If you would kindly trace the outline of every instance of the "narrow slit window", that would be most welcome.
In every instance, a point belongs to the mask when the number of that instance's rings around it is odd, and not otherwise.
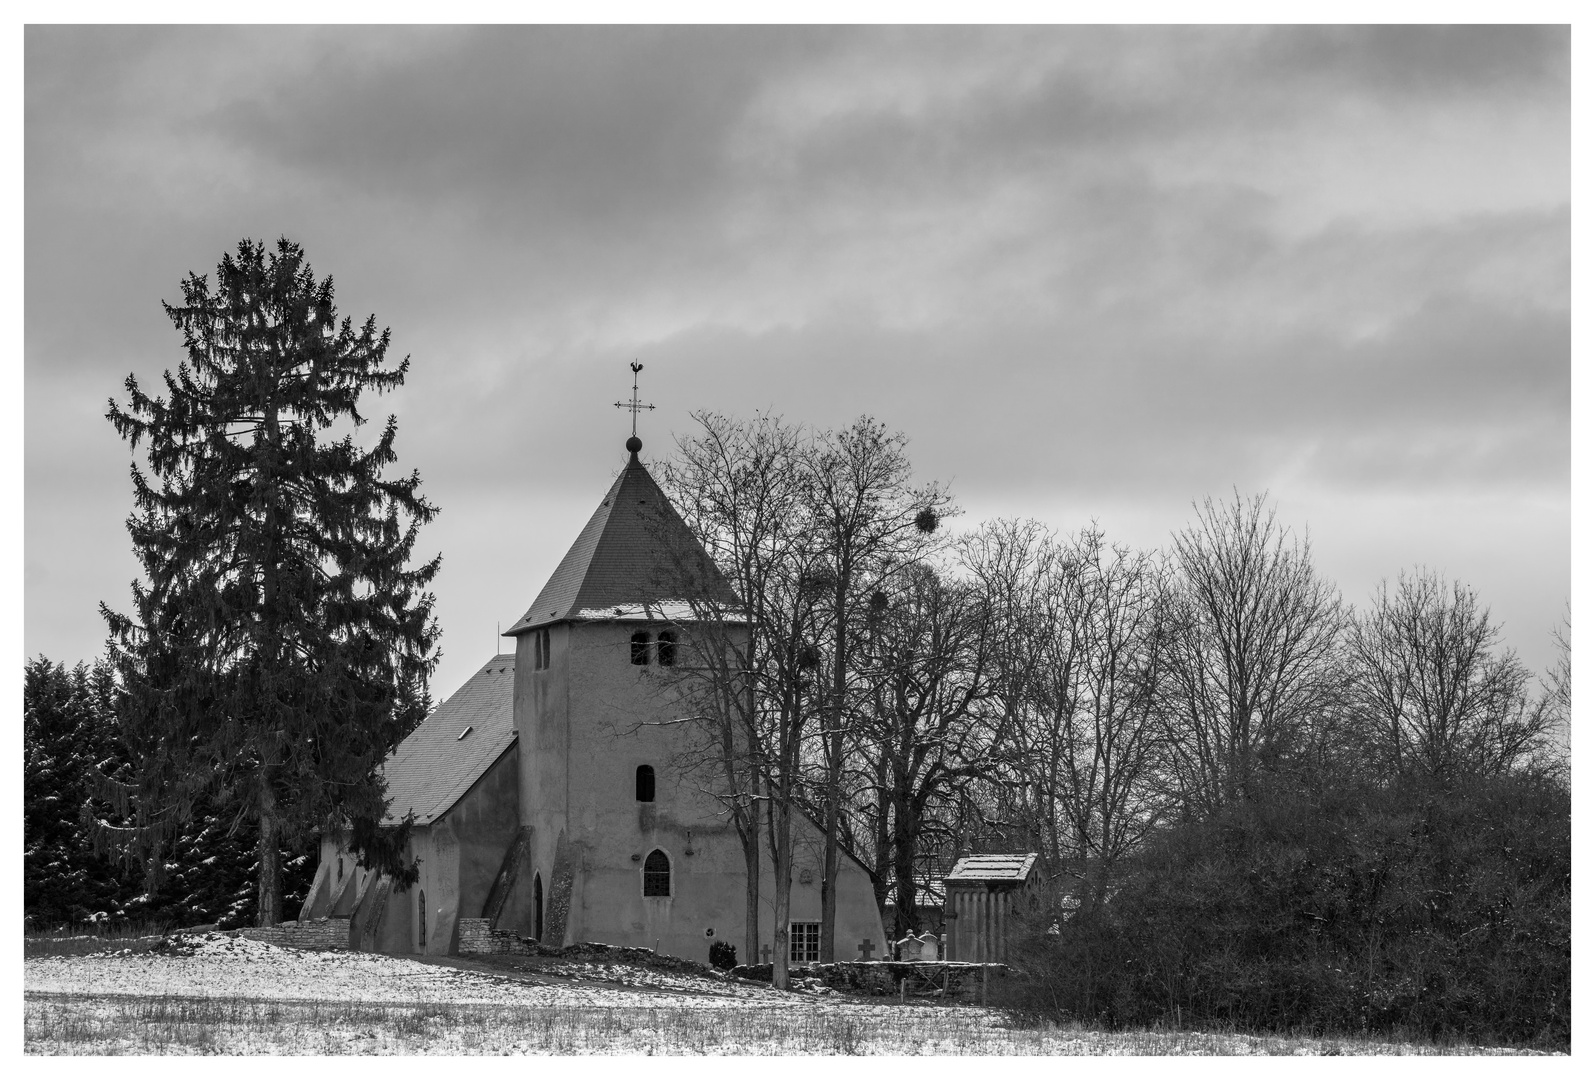
[[[674,632],[666,631],[658,634],[657,651],[657,661],[660,666],[672,666],[676,663],[677,637]]]
[[[639,765],[636,771],[636,800],[640,802],[655,802],[655,773],[653,767],[649,765]]]
[[[418,892],[418,906],[419,946],[424,949],[426,945],[426,931],[427,927],[426,912],[426,904],[424,890]]]
[[[668,857],[663,851],[656,849],[646,857],[643,869],[643,897],[667,897],[671,896],[670,863]]]
[[[650,637],[647,632],[636,632],[631,637],[631,663],[635,665],[644,666],[649,663],[649,647]]]
[[[534,876],[533,892],[534,896],[534,932],[533,937],[540,942],[543,936],[544,916],[544,910],[543,887],[540,872]]]

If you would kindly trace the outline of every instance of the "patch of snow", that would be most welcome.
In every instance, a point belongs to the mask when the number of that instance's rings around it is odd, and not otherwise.
[[[637,966],[559,960],[536,972],[591,981],[582,985],[545,985],[515,977],[366,952],[300,950],[215,932],[175,937],[153,951],[27,958],[24,965],[25,990],[52,994],[235,997],[286,1000],[317,999],[406,1003],[429,1002],[539,1005],[658,1007],[658,991],[674,991],[670,1006],[697,1008],[764,1003],[787,1007],[811,1004],[814,998],[784,994],[766,986],[657,971]]]

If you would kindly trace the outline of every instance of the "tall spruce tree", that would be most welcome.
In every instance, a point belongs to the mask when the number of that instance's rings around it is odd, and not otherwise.
[[[425,714],[438,634],[429,586],[442,557],[410,566],[419,527],[437,511],[419,492],[419,474],[387,479],[397,428],[392,415],[369,449],[355,442],[361,393],[400,387],[409,363],[386,364],[390,332],[336,318],[331,277],[317,282],[299,246],[282,238],[274,251],[247,239],[219,263],[214,293],[203,275],[188,275],[181,305],[162,305],[184,339],[187,360],[164,376],[168,396],[150,398],[130,375],[127,408],[112,400],[107,417],[134,450],[146,445],[150,475],[132,466],[136,510],[126,522],[147,581],[135,582],[130,616],[102,606],[121,683],[120,730],[135,768],[131,784],[110,784],[132,825],[100,836],[143,863],[155,881],[198,805],[226,805],[258,830],[258,923],[281,921],[280,844],[299,845],[320,829],[350,821],[372,856],[391,863],[395,849],[373,829],[385,806],[379,763]]]

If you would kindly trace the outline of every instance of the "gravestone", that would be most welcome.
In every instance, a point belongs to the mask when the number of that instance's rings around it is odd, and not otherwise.
[[[897,958],[901,961],[918,961],[921,957],[921,946],[920,939],[910,932],[895,943]]]

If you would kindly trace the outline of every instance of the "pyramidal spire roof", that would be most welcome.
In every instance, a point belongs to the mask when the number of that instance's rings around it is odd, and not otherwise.
[[[592,619],[666,620],[691,618],[689,600],[702,598],[733,609],[739,604],[733,590],[641,462],[637,453],[642,443],[634,437],[627,443],[631,458],[527,612],[505,634],[512,636],[555,622]]]

